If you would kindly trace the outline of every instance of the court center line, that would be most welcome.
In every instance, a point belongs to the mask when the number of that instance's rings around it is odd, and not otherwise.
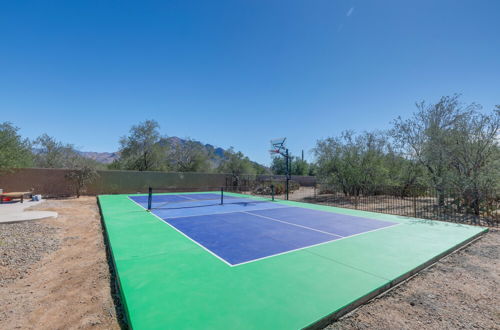
[[[173,195],[176,196],[187,199],[188,200],[196,200],[198,199],[187,197],[186,195],[182,195],[178,194],[180,195]]]
[[[314,231],[333,236],[336,236],[341,238],[346,237],[341,235],[331,233],[317,229],[292,223],[277,219],[261,215],[257,214],[251,213],[251,211],[242,211],[239,213],[243,213],[263,218],[270,220],[279,222],[290,225],[295,226]]]

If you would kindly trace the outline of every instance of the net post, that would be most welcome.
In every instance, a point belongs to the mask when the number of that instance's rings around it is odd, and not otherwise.
[[[152,187],[149,187],[148,190],[148,209],[146,210],[151,211],[152,207]]]
[[[276,200],[274,199],[275,195],[275,193],[274,186],[275,185],[271,184],[271,193],[272,201]]]
[[[221,200],[220,205],[223,205],[224,189],[223,186],[222,188],[221,186]]]

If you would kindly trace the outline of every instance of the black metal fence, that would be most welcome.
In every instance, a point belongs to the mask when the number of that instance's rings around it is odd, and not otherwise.
[[[289,200],[345,208],[404,216],[486,226],[500,226],[500,191],[461,191],[448,189],[439,191],[432,188],[417,186],[398,187],[394,186],[372,186],[353,191],[347,192],[337,186],[325,184],[319,184],[315,186],[301,186],[297,183],[292,181],[290,185]],[[227,185],[223,187],[170,187],[163,189],[155,190],[155,192],[178,192],[217,191],[232,192],[257,196],[266,199],[286,199],[285,185],[283,181],[273,180],[263,182],[253,181],[237,186]]]
[[[438,190],[433,188],[413,186],[414,187],[376,186],[366,187],[353,192],[347,192],[336,186],[325,184],[319,184],[314,187],[302,187],[290,192],[289,200],[353,209],[427,219],[488,226],[500,226],[500,191],[483,191],[471,190],[461,191],[448,189]]]

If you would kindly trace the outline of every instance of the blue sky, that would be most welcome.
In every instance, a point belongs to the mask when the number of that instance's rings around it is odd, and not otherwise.
[[[225,148],[232,146],[258,161],[269,164],[269,139],[286,135],[292,152],[298,155],[303,148],[308,159],[317,139],[337,135],[344,129],[364,130],[387,129],[394,118],[400,115],[405,117],[415,110],[414,103],[419,100],[436,101],[440,96],[462,93],[464,102],[478,102],[489,112],[500,100],[500,1],[399,1],[319,1],[258,1],[44,1],[0,1],[0,121],[10,121],[21,128],[22,135],[33,138],[44,132],[86,151],[116,151],[119,137],[127,133],[131,125],[147,119],[157,119],[165,135],[191,138]]]

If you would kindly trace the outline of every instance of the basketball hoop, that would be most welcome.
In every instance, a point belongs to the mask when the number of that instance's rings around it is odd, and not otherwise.
[[[285,150],[286,149],[286,145],[285,144],[286,138],[284,137],[282,138],[280,138],[272,139],[270,142],[273,149],[274,150],[276,150],[276,153],[279,153]]]
[[[286,168],[286,200],[290,199],[289,198],[289,181],[291,177],[290,174],[290,168],[291,168],[289,151],[285,144],[286,138],[285,137],[281,138],[273,139],[270,141],[272,149],[270,150],[269,151],[272,157],[279,155],[283,156],[285,160]]]
[[[278,149],[270,149],[269,152],[272,157],[275,156],[279,155],[280,154],[280,150]]]

